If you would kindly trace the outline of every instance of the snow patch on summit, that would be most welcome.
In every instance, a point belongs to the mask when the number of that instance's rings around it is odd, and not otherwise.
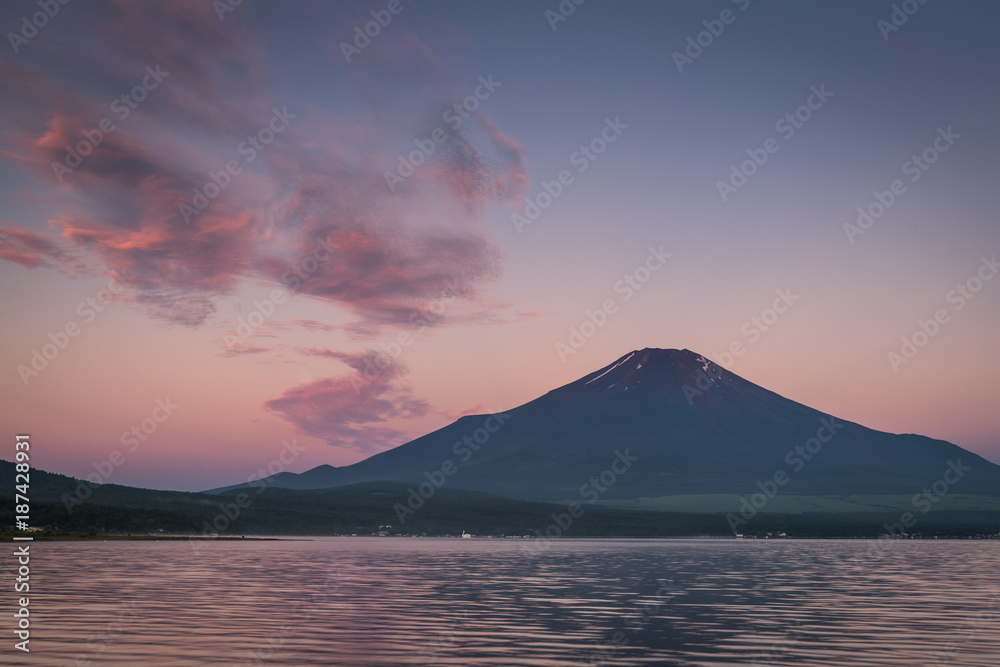
[[[629,356],[623,359],[616,364],[600,375],[586,382],[585,381],[585,385],[595,381],[599,379],[616,368],[630,359],[636,352],[632,352]]]

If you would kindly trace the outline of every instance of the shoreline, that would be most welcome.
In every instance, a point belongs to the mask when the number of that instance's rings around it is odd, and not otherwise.
[[[403,539],[475,541],[518,541],[522,542],[579,541],[645,541],[708,540],[742,542],[777,542],[815,540],[838,541],[850,540],[906,542],[927,541],[999,542],[1000,536],[933,536],[927,537],[913,536],[905,538],[833,536],[812,536],[806,537],[790,536],[778,538],[693,535],[687,536],[591,536],[550,538],[545,537],[492,536],[486,535],[463,539],[458,535],[391,535],[387,536],[367,535],[298,535],[276,536],[222,536],[208,537],[197,535],[97,534],[40,532],[34,535],[16,531],[4,531],[0,536],[3,541],[11,541],[15,538],[31,537],[33,541],[64,541],[83,542],[106,541],[193,541],[206,542],[308,541],[331,538],[362,539]]]

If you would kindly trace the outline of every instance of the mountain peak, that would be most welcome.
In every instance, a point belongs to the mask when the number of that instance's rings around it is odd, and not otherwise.
[[[714,382],[725,379],[730,375],[704,356],[687,349],[644,348],[635,350],[621,357],[610,364],[587,375],[571,384],[597,391],[605,391],[614,388],[620,391],[636,389],[645,381],[644,389],[648,388],[669,386],[678,390],[683,384],[694,384],[701,377],[707,375],[706,381]]]
[[[640,350],[634,350],[631,354],[647,355],[651,358],[667,358],[692,359],[703,355],[685,348],[680,349],[672,348],[658,348],[648,347]]]
[[[657,361],[670,360],[682,363],[696,363],[703,364],[712,362],[699,353],[685,348],[663,348],[645,347],[647,348],[638,349],[622,356],[616,361],[620,361],[630,356],[648,361]]]

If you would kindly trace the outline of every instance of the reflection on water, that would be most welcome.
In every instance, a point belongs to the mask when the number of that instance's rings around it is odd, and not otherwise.
[[[1000,542],[894,541],[886,547],[869,541],[562,540],[542,554],[529,553],[521,541],[382,538],[321,538],[309,541],[251,541],[204,543],[196,551],[186,542],[33,543],[31,563],[32,653],[23,657],[5,646],[4,664],[75,665],[581,665],[908,665],[1000,665]]]

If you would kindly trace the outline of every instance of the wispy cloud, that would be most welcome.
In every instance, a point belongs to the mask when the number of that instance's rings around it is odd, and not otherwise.
[[[467,308],[482,309],[486,286],[501,274],[500,252],[478,223],[485,203],[517,196],[525,182],[524,158],[519,146],[480,112],[466,134],[453,134],[437,160],[397,193],[387,192],[383,175],[393,151],[405,150],[420,133],[430,108],[446,108],[455,93],[441,62],[405,25],[398,26],[398,38],[366,53],[346,74],[368,106],[348,117],[304,101],[275,97],[264,58],[266,31],[233,21],[219,22],[208,3],[197,1],[160,4],[106,1],[90,13],[87,28],[53,23],[50,32],[64,31],[51,51],[30,50],[14,64],[3,65],[6,128],[0,135],[4,156],[52,187],[63,211],[49,222],[55,233],[12,229],[0,257],[30,268],[54,268],[76,276],[86,267],[121,266],[133,276],[135,299],[152,316],[180,325],[199,326],[214,314],[218,298],[232,294],[246,279],[281,284],[347,309],[357,320],[352,326],[366,332],[409,323],[422,315],[447,286]],[[187,222],[179,211],[232,159],[242,168],[206,207]],[[296,119],[250,160],[236,148],[268,123],[274,109],[286,110]],[[148,79],[151,66],[167,74],[124,119],[108,101]],[[116,125],[70,170],[53,169],[53,164],[68,165],[67,150],[93,134],[104,117]],[[329,244],[332,257],[293,285],[288,273],[320,243]],[[99,50],[84,48],[97,39],[106,46]]]
[[[340,330],[340,327],[315,320],[307,319],[294,319],[292,324],[308,331],[314,331],[327,333],[331,333]]]
[[[400,444],[407,439],[407,434],[383,425],[388,419],[421,417],[431,409],[426,402],[413,396],[409,386],[405,383],[406,367],[397,360],[391,360],[374,351],[353,354],[321,349],[308,350],[306,354],[338,359],[351,368],[354,372],[308,383],[289,389],[281,397],[265,402],[265,408],[293,423],[305,433],[324,440],[330,445],[369,454]],[[378,372],[369,372],[373,368],[379,368]]]

